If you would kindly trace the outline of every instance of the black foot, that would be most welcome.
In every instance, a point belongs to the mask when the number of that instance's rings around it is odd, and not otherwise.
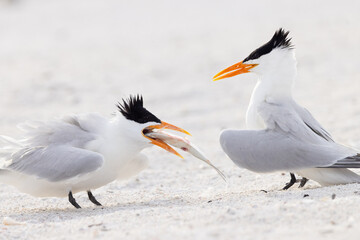
[[[79,208],[77,209],[81,208],[79,204],[78,206],[78,204],[73,196],[71,190],[68,195],[69,202],[76,208]]]
[[[289,183],[288,182],[284,188],[283,186],[283,190],[286,190],[293,186],[296,182],[296,178],[294,174],[292,173],[290,173],[291,179]]]
[[[310,179],[308,179],[304,177],[301,179],[301,181],[299,187],[300,188],[304,187],[308,181]]]
[[[97,201],[96,198],[95,198],[90,190],[87,191],[89,199],[92,203],[93,203],[98,206],[102,206],[102,204]]]

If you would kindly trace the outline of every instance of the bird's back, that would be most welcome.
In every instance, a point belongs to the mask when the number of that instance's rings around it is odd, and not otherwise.
[[[46,122],[29,122],[19,125],[19,128],[25,132],[24,137],[18,141],[24,146],[34,147],[35,146],[64,145],[67,145],[80,148],[83,148],[87,142],[96,139],[100,132],[96,124],[99,126],[104,126],[105,119],[96,114],[87,114],[85,115],[70,115],[59,119]]]
[[[220,142],[222,147],[226,153],[236,164],[240,166],[256,172],[266,172],[284,170],[292,170],[317,167],[325,167],[333,165],[336,161],[356,154],[355,150],[345,147],[334,142],[329,135],[311,115],[310,113],[296,104],[292,105],[288,102],[284,104],[280,102],[265,102],[258,105],[257,112],[264,122],[266,127],[261,130],[224,130],[220,136]]]
[[[96,128],[91,128],[95,122],[106,121],[98,116],[89,114],[91,115],[75,115],[47,122],[29,122],[19,127],[26,133],[22,139],[16,140],[3,136],[0,139],[1,149],[0,154],[2,158],[1,165],[2,169],[16,172],[19,174],[25,174],[32,176],[51,182],[60,182],[95,171],[103,165],[104,159],[100,153],[87,149],[87,145],[92,141],[96,140],[99,136]]]

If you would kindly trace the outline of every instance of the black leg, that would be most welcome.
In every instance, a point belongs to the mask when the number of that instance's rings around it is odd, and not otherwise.
[[[292,173],[290,173],[291,178],[290,182],[286,184],[286,186],[282,189],[285,190],[286,190],[293,186],[296,182],[296,178],[294,174]]]
[[[300,188],[304,187],[306,183],[307,183],[309,179],[308,179],[304,177],[301,179],[301,181],[299,187]]]
[[[97,201],[96,198],[95,198],[90,190],[87,191],[89,199],[92,203],[93,203],[98,206],[102,206],[102,204]]]
[[[76,208],[81,208],[78,204],[73,196],[71,190],[68,195],[69,202]]]

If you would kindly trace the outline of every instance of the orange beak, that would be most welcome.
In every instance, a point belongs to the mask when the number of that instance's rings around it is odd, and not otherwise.
[[[213,77],[213,81],[217,81],[218,80],[235,76],[243,73],[247,73],[251,71],[248,71],[253,68],[259,64],[244,64],[241,60],[241,62],[235,64],[223,70],[217,74]]]
[[[180,158],[184,158],[181,155],[170,146],[163,141],[159,139],[154,139],[147,136],[143,133],[143,136],[151,141],[151,144],[153,144],[162,148],[169,152],[174,154],[180,157]],[[188,135],[192,135],[190,133],[180,128],[170,124],[162,121],[161,124],[157,125],[154,125],[146,127],[146,129],[151,131],[154,129],[167,129],[176,131],[184,133]]]

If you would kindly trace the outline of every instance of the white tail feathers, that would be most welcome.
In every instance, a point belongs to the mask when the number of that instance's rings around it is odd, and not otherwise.
[[[4,161],[9,160],[10,160],[13,153],[22,148],[22,146],[19,142],[14,139],[7,136],[0,135],[0,168],[3,167]]]
[[[25,132],[30,132],[36,130],[40,127],[44,125],[44,123],[40,121],[26,121],[28,122],[21,123],[17,125],[17,128]]]
[[[0,148],[15,147],[20,148],[18,147],[22,147],[22,145],[16,140],[10,137],[2,135],[0,135]]]

